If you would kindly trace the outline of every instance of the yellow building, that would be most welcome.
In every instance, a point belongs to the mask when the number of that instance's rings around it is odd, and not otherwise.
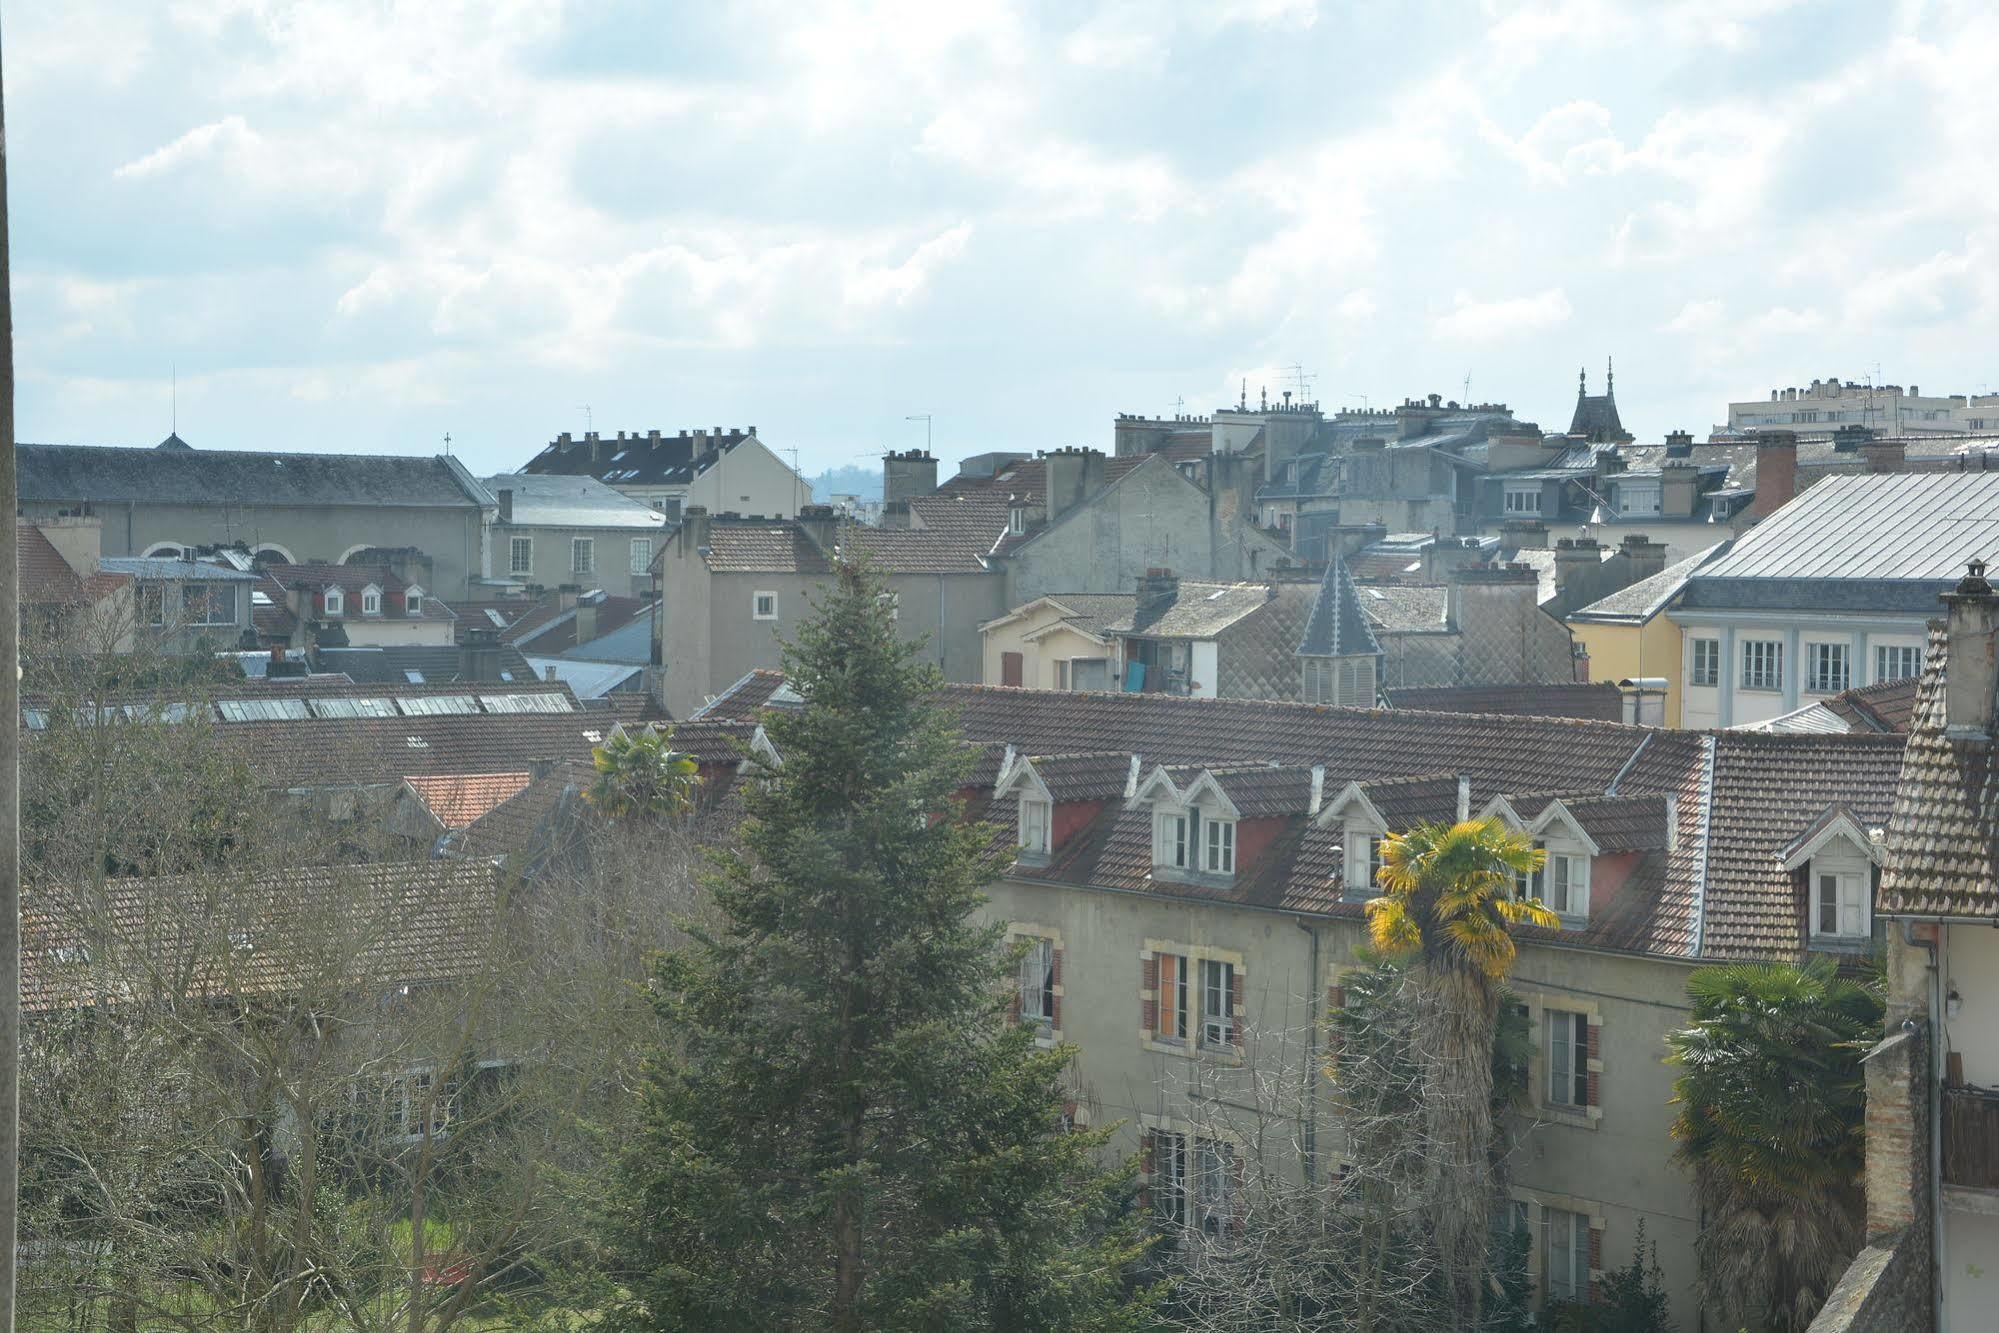
[[[1106,624],[1121,617],[1129,618],[1136,600],[1133,594],[1064,593],[1040,597],[982,625],[984,683],[1064,690],[1115,690],[1122,675],[1117,638],[1103,631]]]
[[[1591,681],[1664,681],[1664,725],[1673,729],[1682,726],[1683,649],[1681,628],[1666,615],[1690,575],[1722,551],[1729,543],[1719,543],[1571,614],[1566,623],[1588,654]]]

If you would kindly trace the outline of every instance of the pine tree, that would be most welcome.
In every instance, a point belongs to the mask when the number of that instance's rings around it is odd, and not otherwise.
[[[991,864],[989,829],[958,819],[954,799],[969,760],[937,695],[938,676],[897,633],[879,577],[845,564],[785,655],[785,672],[809,706],[766,723],[783,766],[746,786],[740,852],[719,857],[711,889],[727,926],[660,960],[653,1000],[676,1042],[644,1071],[645,1129],[628,1154],[625,1191],[611,1206],[611,1238],[630,1297],[606,1318],[609,1329],[1127,1329],[1146,1325],[1152,1296],[1127,1281],[1144,1244],[1130,1205],[1132,1172],[1098,1165],[1107,1131],[1069,1132],[1064,1115],[1067,1048],[1043,1049],[1008,1015],[1003,983],[1014,971],[996,933],[973,920]]]

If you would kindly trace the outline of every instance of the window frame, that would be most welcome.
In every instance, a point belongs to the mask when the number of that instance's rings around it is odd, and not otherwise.
[[[1188,1031],[1191,1021],[1189,973],[1196,959],[1185,952],[1163,951],[1156,954],[1155,1018],[1150,1039],[1192,1050],[1194,1046]],[[1168,1001],[1169,988],[1172,996],[1170,1005]],[[1170,983],[1167,975],[1170,969],[1172,976]]]
[[[1721,682],[1722,664],[1721,639],[1712,635],[1690,638],[1689,686],[1704,688],[1718,688]]]
[[[1923,649],[1920,645],[1877,644],[1874,648],[1874,683],[1922,675]],[[1905,673],[1885,674],[1884,669],[1890,661],[1911,664],[1914,669]]]
[[[158,582],[143,582],[138,585],[138,620],[152,628],[163,628],[167,625],[166,586]]]
[[[1186,873],[1194,870],[1199,854],[1199,814],[1197,808],[1181,808],[1155,805],[1153,813],[1153,870]]]
[[[1190,1135],[1182,1131],[1156,1129],[1149,1131],[1152,1137],[1153,1159],[1150,1185],[1154,1214],[1178,1230],[1188,1225]]]
[[[370,585],[362,590],[360,597],[362,616],[378,616],[382,613],[383,599],[382,590]]]
[[[1544,1295],[1547,1300],[1576,1303],[1588,1300],[1590,1288],[1590,1234],[1593,1228],[1590,1214],[1544,1205],[1542,1209],[1543,1237],[1542,1275]],[[1564,1229],[1568,1272],[1557,1281],[1555,1238],[1558,1226]]]
[[[412,585],[405,590],[404,601],[406,615],[412,616],[421,616],[423,612],[423,605],[426,594],[422,586]]]
[[[1588,1089],[1588,1044],[1589,1014],[1552,1006],[1543,1008],[1543,1055],[1547,1066],[1544,1087],[1544,1105],[1576,1114],[1586,1114],[1590,1104]],[[1563,1059],[1558,1063],[1558,1051]]]
[[[571,540],[571,573],[592,575],[596,573],[594,557],[595,538],[584,536],[573,536]]]
[[[1202,874],[1234,876],[1236,869],[1236,820],[1212,816],[1203,821],[1202,851],[1201,860]]]
[[[1203,1235],[1218,1238],[1228,1230],[1236,1214],[1238,1157],[1235,1145],[1220,1137],[1197,1135],[1193,1144],[1195,1226]]]
[[[1019,797],[1017,817],[1017,847],[1026,855],[1047,857],[1052,851],[1052,803],[1031,792],[1023,791]]]
[[[1380,897],[1379,871],[1382,864],[1381,851],[1386,834],[1371,825],[1349,820],[1346,830],[1343,854],[1344,899]],[[1355,868],[1365,862],[1366,869],[1358,881],[1354,876]]]
[[[344,605],[345,600],[343,590],[336,585],[325,589],[323,593],[322,602],[325,614],[329,616],[344,616],[345,612]]]
[[[1814,857],[1808,867],[1810,937],[1814,940],[1830,943],[1859,943],[1871,938],[1871,866],[1863,858],[1852,861],[1834,857]],[[1823,926],[1828,908],[1832,909],[1834,928],[1829,930]],[[1825,896],[1827,880],[1832,881],[1832,897],[1829,901]],[[1852,890],[1851,903],[1847,899],[1849,886]]]
[[[776,621],[779,617],[778,591],[774,590],[754,590],[752,594],[752,619],[758,621]],[[768,612],[762,609],[765,598],[770,602]]]
[[[237,623],[235,589],[233,584],[198,580],[182,583],[183,619],[190,627],[205,628],[232,626]],[[222,618],[216,618],[217,606],[223,608]]]
[[[1026,945],[1017,970],[1018,1022],[1034,1030],[1037,1037],[1052,1038],[1057,1026],[1056,941],[1045,935],[1034,934],[1017,937]]]
[[[1503,499],[1502,512],[1508,515],[1540,515],[1544,510],[1543,488],[1539,483],[1530,485],[1514,484],[1503,484]],[[1531,499],[1531,505],[1525,503]]]
[[[648,537],[635,537],[630,540],[630,567],[628,572],[632,574],[649,574],[652,558],[652,539]]]
[[[1851,645],[1842,641],[1808,640],[1805,645],[1806,669],[1805,691],[1812,694],[1825,695],[1837,694],[1851,687],[1852,681]],[[1836,678],[1829,671],[1836,663],[1837,669]]]
[[[534,571],[534,540],[532,536],[524,535],[511,535],[509,545],[509,574],[515,576],[531,576]]]
[[[1591,861],[1586,849],[1579,849],[1558,841],[1551,846],[1544,841],[1546,857],[1542,870],[1538,873],[1543,903],[1565,921],[1587,922],[1589,904]],[[1557,906],[1553,896],[1553,888],[1558,885],[1562,889],[1564,906]]]
[[[1784,641],[1780,639],[1743,639],[1741,643],[1741,654],[1739,688],[1745,692],[1762,693],[1781,693],[1784,688]],[[1760,669],[1754,671],[1751,664]]]

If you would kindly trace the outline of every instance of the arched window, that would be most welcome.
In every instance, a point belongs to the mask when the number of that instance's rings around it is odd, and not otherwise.
[[[178,560],[187,558],[186,550],[183,546],[169,542],[161,542],[149,547],[144,553],[144,558],[153,558]]]

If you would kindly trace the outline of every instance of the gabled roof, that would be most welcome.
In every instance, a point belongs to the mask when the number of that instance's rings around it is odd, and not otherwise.
[[[1467,792],[1459,777],[1451,772],[1431,775],[1351,782],[1325,804],[1321,819],[1350,818],[1352,807],[1359,807],[1368,819],[1387,832],[1400,832],[1424,823],[1456,821],[1461,815]]]
[[[1842,840],[1878,865],[1885,860],[1885,849],[1853,810],[1844,803],[1829,805],[1804,831],[1779,851],[1779,860],[1786,870],[1795,870],[1805,865],[1836,840]]]
[[[1100,624],[1100,633],[1156,638],[1211,639],[1267,606],[1273,598],[1269,584],[1221,583],[1181,580],[1172,600],[1139,611],[1135,595],[1129,599],[1131,609]]]
[[[690,715],[690,719],[724,720],[753,719],[766,707],[796,707],[801,702],[795,692],[791,690],[782,671],[755,667]]]
[[[17,580],[20,602],[25,606],[51,606],[97,601],[132,581],[131,574],[102,569],[86,578],[76,572],[38,526],[29,521],[17,519],[16,536]]]
[[[1006,795],[1029,785],[1056,802],[1107,800],[1123,797],[1135,791],[1138,756],[1123,752],[1109,751],[1064,755],[1019,756],[1001,778],[994,795]]]
[[[1359,600],[1359,594],[1342,557],[1336,554],[1328,567],[1312,606],[1297,652],[1299,656],[1336,656],[1380,655],[1382,650]]]
[[[718,573],[766,573],[827,574],[833,570],[833,558],[849,553],[863,556],[881,573],[986,574],[985,549],[962,534],[921,529],[885,529],[847,522],[838,525],[834,552],[821,551],[798,523],[788,520],[744,520],[723,515],[712,517],[704,560],[709,570]]]
[[[31,503],[126,502],[148,505],[292,507],[485,508],[495,502],[455,458],[222,450],[140,448],[23,443],[16,451],[22,501]]]
[[[404,778],[405,786],[442,829],[453,830],[464,828],[525,788],[532,777],[527,770],[501,773],[415,776]]]
[[[1689,577],[1712,561],[1727,553],[1732,542],[1724,541],[1710,546],[1652,575],[1573,612],[1566,617],[1570,621],[1641,624],[1648,622],[1680,592]]]

